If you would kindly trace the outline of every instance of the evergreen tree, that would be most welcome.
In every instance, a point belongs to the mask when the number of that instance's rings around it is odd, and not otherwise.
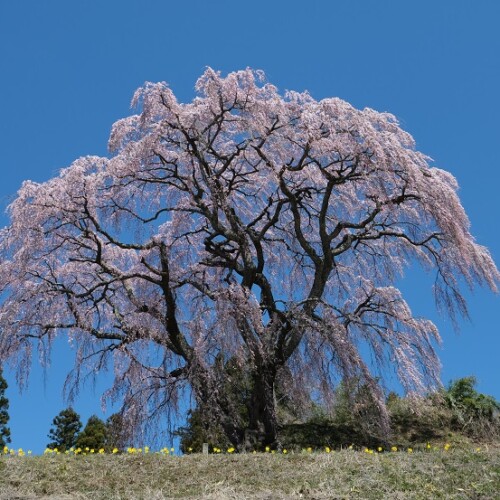
[[[107,442],[107,426],[101,419],[94,415],[89,418],[84,429],[78,436],[76,442],[76,447],[85,450],[86,448],[93,449],[96,451],[106,446]]]
[[[128,444],[130,440],[128,431],[123,418],[120,413],[116,413],[107,418],[106,425],[106,448],[111,451],[115,448],[121,451],[125,449]]]
[[[47,436],[53,441],[46,446],[52,449],[56,448],[60,451],[65,451],[75,446],[77,437],[82,425],[79,414],[70,407],[64,410],[63,410],[54,418],[52,423],[53,427]]]
[[[9,418],[8,410],[9,406],[9,401],[5,396],[5,392],[8,386],[6,380],[3,378],[2,369],[0,366],[0,449],[7,445],[10,441],[10,430],[7,426]]]

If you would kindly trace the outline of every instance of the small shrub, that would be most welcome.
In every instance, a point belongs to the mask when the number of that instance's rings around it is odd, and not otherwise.
[[[500,403],[495,400],[492,396],[481,394],[475,388],[477,381],[475,377],[469,376],[450,382],[449,386],[443,393],[443,397],[448,407],[452,413],[452,428],[476,439],[490,439],[500,437]]]

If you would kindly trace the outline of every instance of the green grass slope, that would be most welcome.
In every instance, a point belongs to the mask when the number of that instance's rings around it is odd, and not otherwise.
[[[156,454],[64,456],[58,455],[33,457],[5,456],[0,457],[0,499],[12,499],[151,499],[184,498],[225,499],[245,498],[254,499],[333,499],[337,498],[396,499],[408,498],[423,499],[445,498],[470,499],[500,499],[500,448],[492,446],[483,448],[423,450],[374,453],[350,450],[336,451],[331,453],[261,454],[240,454],[165,456]]]

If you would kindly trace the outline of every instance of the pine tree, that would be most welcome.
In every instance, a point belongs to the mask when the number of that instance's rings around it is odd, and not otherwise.
[[[94,415],[89,418],[84,429],[78,436],[76,442],[76,446],[84,450],[87,448],[97,451],[102,448],[105,448],[107,440],[107,428],[105,423],[101,419]]]
[[[70,407],[64,410],[63,410],[54,418],[52,423],[53,427],[48,434],[48,438],[52,440],[46,447],[53,449],[56,448],[60,451],[65,451],[75,446],[77,437],[82,425],[79,414]]]
[[[9,406],[9,401],[5,396],[5,392],[8,387],[7,381],[3,378],[2,369],[0,366],[0,447],[2,448],[7,445],[10,441],[10,429],[7,425],[9,418],[8,410]]]
[[[129,434],[125,425],[124,419],[120,413],[115,413],[109,416],[106,422],[106,447],[108,450],[112,450],[116,448],[121,451],[125,449],[129,441],[130,441]]]

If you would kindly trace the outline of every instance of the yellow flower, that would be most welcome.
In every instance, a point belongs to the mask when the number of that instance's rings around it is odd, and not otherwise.
[[[481,449],[479,446],[477,449],[476,447],[476,452],[480,452],[481,450]]]
[[[28,450],[27,454],[30,455],[32,455],[32,450]]]
[[[174,447],[171,447],[170,450],[171,453],[175,453],[175,451]]]
[[[234,453],[235,449],[234,447],[231,447],[227,449],[227,452],[231,454],[232,453]]]
[[[113,448],[112,453],[115,454],[119,452],[118,448],[114,447],[116,448]]]
[[[100,454],[104,454],[105,452],[106,451],[102,448],[100,448],[98,452]]]
[[[312,451],[312,447],[308,447],[307,450],[308,453],[312,453],[313,449]]]
[[[444,446],[444,450],[447,451],[448,451],[451,446],[449,443],[446,443]]]
[[[149,453],[150,448],[148,447],[150,446],[145,446],[144,449],[144,451],[146,454]]]
[[[392,452],[394,452],[398,451],[398,448],[396,446],[392,446],[391,449]]]
[[[283,449],[282,453],[285,454],[287,454],[289,452],[285,449]]]
[[[270,452],[270,447],[268,446],[266,446],[265,449],[266,452]]]
[[[431,446],[428,442],[426,446],[427,449],[431,449]]]
[[[380,445],[377,449],[377,450],[379,453],[383,451],[383,449]]]
[[[327,446],[326,445],[325,450],[326,453],[330,453],[331,451],[331,449]]]
[[[354,449],[353,448],[353,444],[352,444],[347,448],[350,450]]]
[[[409,453],[413,453],[413,449],[411,447],[407,449],[408,454]]]
[[[193,450],[193,448],[191,447],[190,448],[189,446],[188,451],[190,454]]]

